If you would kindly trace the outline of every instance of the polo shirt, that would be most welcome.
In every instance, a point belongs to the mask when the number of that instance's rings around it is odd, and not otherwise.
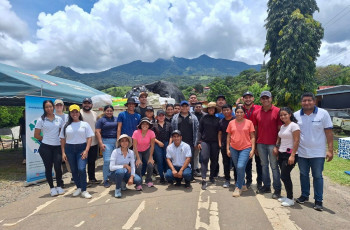
[[[51,122],[46,116],[43,121],[41,117],[37,120],[37,122],[34,128],[42,130],[41,131],[43,136],[42,143],[49,145],[55,146],[59,146],[60,145],[60,141],[59,134],[60,130],[64,125],[64,121],[58,116],[56,114],[54,118]]]
[[[109,171],[114,171],[118,169],[122,169],[124,165],[130,165],[131,169],[131,175],[134,176],[135,176],[135,156],[133,151],[129,149],[127,154],[124,158],[123,152],[122,154],[121,148],[116,148],[118,149],[114,149],[111,155],[109,169],[111,170]]]
[[[93,132],[95,133],[95,127],[97,118],[97,114],[96,112],[91,110],[89,112],[85,112],[82,108],[80,111],[80,112],[83,118],[83,120],[89,124]],[[92,136],[92,141],[91,146],[97,145],[98,143],[96,136],[94,136],[93,138]]]
[[[117,138],[117,128],[118,124],[117,122],[117,118],[113,116],[110,118],[103,116],[96,122],[96,129],[101,129],[101,134],[102,138]]]
[[[253,104],[249,110],[245,108],[245,106],[243,106],[244,108],[244,114],[245,112],[244,118],[251,120],[252,120],[253,114],[256,111],[260,110],[262,107],[261,105],[257,105]]]
[[[171,160],[173,165],[176,166],[181,167],[184,165],[186,158],[191,157],[192,157],[191,149],[189,145],[186,143],[182,141],[181,141],[180,145],[177,148],[174,143],[173,143],[167,147],[166,155],[166,159],[167,158]],[[190,167],[191,167],[190,163],[189,166]]]
[[[122,111],[124,112],[119,113],[117,121],[118,123],[120,122],[122,123],[121,134],[126,134],[131,137],[132,136],[134,131],[137,129],[137,125],[138,125],[141,119],[141,115],[137,113],[131,114],[126,111]]]
[[[83,121],[78,121],[80,122],[73,122],[65,128],[65,134],[64,132],[64,128],[61,129],[60,137],[61,139],[65,139],[67,144],[82,144],[87,142],[86,138],[93,137],[94,133],[88,123]]]
[[[253,115],[252,120],[255,127],[257,126],[258,132],[257,143],[259,144],[274,145],[276,144],[279,128],[282,124],[282,123],[279,116],[279,108],[272,105],[270,109],[269,110],[265,112],[263,108],[254,112]]]
[[[327,111],[321,108],[315,107],[313,112],[309,115],[305,114],[302,109],[294,113],[294,115],[298,121],[298,124],[300,128],[300,142],[298,150],[298,156],[300,157],[307,158],[326,157],[326,145],[327,141],[326,140],[325,129],[333,129],[333,124],[329,115]]]

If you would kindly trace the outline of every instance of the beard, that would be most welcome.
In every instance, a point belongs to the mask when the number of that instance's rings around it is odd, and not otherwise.
[[[88,112],[93,108],[91,107],[83,107],[83,111]]]

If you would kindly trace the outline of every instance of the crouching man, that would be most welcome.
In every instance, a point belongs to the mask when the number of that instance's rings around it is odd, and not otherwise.
[[[167,161],[169,168],[166,173],[165,177],[168,182],[172,184],[176,180],[176,186],[180,186],[182,179],[185,179],[185,188],[190,188],[190,182],[192,177],[191,172],[191,168],[190,161],[192,156],[191,149],[189,145],[182,141],[182,136],[180,130],[174,130],[172,133],[172,139],[173,143],[168,146],[166,155]]]

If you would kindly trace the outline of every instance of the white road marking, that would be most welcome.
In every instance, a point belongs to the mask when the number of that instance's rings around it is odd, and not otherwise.
[[[216,202],[210,202],[210,197],[209,195],[207,201],[203,201],[202,198],[203,190],[200,191],[200,192],[198,204],[197,215],[196,220],[195,229],[203,228],[209,230],[220,230],[218,211],[218,203]],[[208,210],[209,212],[209,224],[202,222],[201,223],[200,214],[200,209]],[[216,193],[216,191],[213,192]]]
[[[5,220],[1,220],[0,223],[1,223]]]
[[[72,188],[65,192],[66,193],[62,196],[66,196],[71,194],[71,192],[72,194],[74,190],[75,192],[76,188],[74,187]]]
[[[39,206],[30,214],[14,223],[3,224],[3,226],[13,226],[19,223],[33,215],[40,211],[51,204],[52,203],[58,199],[54,199],[52,200],[46,202],[46,203]]]
[[[98,200],[107,195],[108,195],[108,194],[110,190],[111,189],[107,188],[102,192],[101,192],[99,196],[91,199],[88,203],[89,204],[94,202]]]
[[[80,223],[74,226],[74,227],[78,227],[77,228],[81,226],[85,223],[85,221],[81,221]]]
[[[145,201],[142,201],[141,203],[135,211],[130,217],[127,222],[123,225],[122,229],[132,229],[130,228],[134,225],[138,218],[140,213],[145,209]]]
[[[140,230],[142,228],[140,227],[136,227],[132,229],[136,230]]]
[[[107,203],[111,200],[109,199],[108,199],[104,202]]]

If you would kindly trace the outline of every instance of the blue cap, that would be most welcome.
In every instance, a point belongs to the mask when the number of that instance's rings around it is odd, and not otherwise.
[[[181,100],[180,106],[184,105],[185,104],[189,105],[188,101],[184,100],[182,102]]]

